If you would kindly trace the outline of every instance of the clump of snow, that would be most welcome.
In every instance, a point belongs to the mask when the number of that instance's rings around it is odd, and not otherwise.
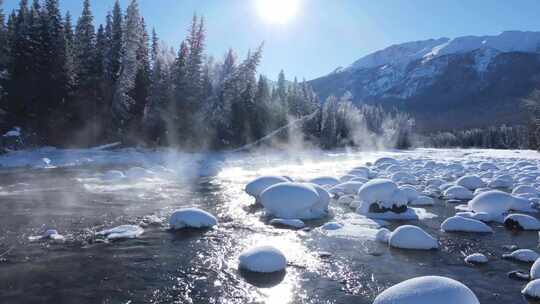
[[[489,162],[483,162],[478,165],[479,169],[483,171],[495,171],[499,169],[496,164]]]
[[[144,229],[142,227],[135,225],[122,225],[114,228],[100,231],[95,234],[99,236],[104,236],[108,240],[131,239],[138,237],[144,233]]]
[[[325,176],[324,177],[320,177],[309,180],[310,183],[316,184],[320,186],[328,186],[332,187],[340,183],[341,182],[337,179],[333,177],[329,177]]]
[[[484,212],[493,215],[501,215],[508,212],[511,207],[513,203],[514,198],[510,194],[496,190],[484,192],[480,194],[471,200],[468,204],[469,209],[476,212]]]
[[[390,235],[388,240],[390,246],[398,248],[406,249],[429,250],[438,248],[438,241],[433,237],[420,228],[416,226],[408,225],[404,225],[395,229]]]
[[[269,187],[276,184],[281,183],[290,182],[285,177],[279,176],[261,176],[252,181],[246,185],[245,190],[248,194],[254,197],[259,197],[261,193]]]
[[[61,243],[65,241],[65,237],[63,235],[59,234],[57,230],[55,229],[47,229],[44,234],[39,236],[31,236],[28,238],[30,241],[49,240]]]
[[[446,199],[463,200],[468,200],[473,198],[473,192],[472,192],[468,189],[462,186],[457,185],[449,187],[450,188],[445,189],[443,194]]]
[[[429,206],[434,205],[434,201],[433,198],[424,195],[420,195],[415,199],[410,202],[410,205],[415,206]]]
[[[540,230],[540,221],[533,217],[528,215],[522,214],[510,214],[504,219],[504,223],[505,227],[511,230],[519,230],[517,231],[526,230]]]
[[[267,273],[282,271],[286,268],[287,264],[287,260],[284,254],[278,249],[274,247],[270,246],[260,246],[251,248],[243,252],[239,257],[239,267],[252,272]]]
[[[378,159],[374,162],[374,164],[377,168],[378,167],[384,164],[395,165],[399,164],[399,163],[396,159],[388,157],[383,157]]]
[[[313,184],[289,183],[281,183],[271,186],[262,192],[260,196],[260,200],[266,211],[269,215],[273,215],[280,218],[289,219],[314,219],[326,216],[328,211],[328,205],[330,198],[328,192],[319,186]]]
[[[481,178],[475,175],[467,175],[459,178],[456,182],[457,185],[461,186],[473,191],[476,189],[485,187],[486,185],[482,180]]]
[[[217,219],[211,214],[203,210],[196,208],[185,208],[174,211],[170,217],[169,222],[170,227],[175,230],[179,229],[188,228],[210,228],[217,225],[218,223]]]
[[[461,283],[450,278],[435,276],[427,276],[423,277],[419,277],[407,280],[391,287],[384,291],[375,298],[373,304],[458,304],[480,304],[474,293],[467,287]]]
[[[539,299],[540,297],[540,279],[535,279],[527,284],[521,292],[524,295],[528,297],[533,298]]]
[[[399,172],[394,173],[391,178],[392,180],[393,181],[400,184],[417,184],[418,182],[415,176],[407,172],[401,171],[397,171]]]
[[[488,262],[488,258],[483,254],[479,253],[476,253],[469,255],[464,259],[466,263],[473,264],[484,264]]]
[[[509,254],[503,254],[502,258],[508,259],[512,259],[514,260],[528,263],[532,263],[536,261],[540,256],[539,254],[532,250],[528,249],[519,249],[514,251]]]
[[[471,232],[486,233],[490,233],[494,231],[489,226],[482,222],[474,219],[461,217],[462,216],[455,216],[446,219],[441,225],[441,230],[448,232]]]
[[[272,219],[270,222],[271,225],[278,226],[286,226],[296,228],[300,228],[298,229],[305,227],[305,223],[302,220],[298,219],[287,219],[275,218],[277,219]]]
[[[321,226],[321,229],[326,230],[335,230],[343,228],[343,225],[339,223],[335,222],[328,222]]]

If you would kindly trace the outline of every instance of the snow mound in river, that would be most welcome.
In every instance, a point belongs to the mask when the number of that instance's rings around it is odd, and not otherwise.
[[[319,186],[312,184],[306,184],[289,182],[287,183],[281,183],[271,186],[262,192],[260,196],[260,201],[264,208],[267,214],[286,219],[314,219],[323,217],[327,215],[330,198],[328,192]]]
[[[482,179],[477,176],[473,175],[465,175],[467,176],[460,177],[456,182],[457,185],[462,186],[470,190],[474,190],[476,189],[485,187],[486,185],[482,180]]]
[[[427,276],[423,277],[419,277],[407,280],[391,287],[387,289],[377,296],[373,304],[440,304],[480,304],[474,293],[467,287],[461,283],[450,278],[435,276]]]
[[[540,230],[540,222],[534,217],[528,215],[522,214],[509,214],[504,220],[505,227],[511,230]]]
[[[481,193],[471,200],[468,204],[469,209],[475,212],[484,212],[494,216],[499,216],[503,214],[508,212],[511,207],[513,203],[514,199],[510,194],[496,190]]]
[[[245,190],[248,194],[254,197],[259,197],[262,192],[269,187],[276,184],[280,183],[289,182],[285,177],[279,176],[261,176],[252,181],[246,185]]]
[[[503,258],[507,259],[511,259],[522,262],[531,263],[535,262],[540,256],[539,255],[539,254],[532,250],[528,249],[519,249],[514,251],[509,254],[503,254]]]
[[[465,218],[460,216],[455,216],[446,219],[441,225],[441,230],[448,232],[471,232],[486,233],[490,233],[494,231],[487,225],[481,221],[469,218]]]
[[[260,246],[251,248],[243,252],[239,257],[239,267],[253,272],[268,273],[276,272],[281,271],[285,269],[287,265],[287,261],[285,255],[278,249],[274,247],[270,246]]]
[[[174,211],[172,214],[169,221],[170,227],[175,230],[179,229],[188,228],[209,228],[217,225],[218,221],[214,216],[207,212],[203,210],[196,208],[185,208]]]
[[[524,295],[532,298],[536,298],[536,299],[540,298],[540,279],[535,279],[527,284],[521,292]]]
[[[472,199],[473,197],[473,192],[472,192],[468,189],[462,186],[457,185],[449,187],[445,190],[443,194],[446,199],[465,200]]]
[[[389,245],[393,247],[404,249],[429,250],[438,248],[438,241],[433,237],[420,228],[416,226],[408,225],[404,225],[395,229],[390,235],[388,239]]]

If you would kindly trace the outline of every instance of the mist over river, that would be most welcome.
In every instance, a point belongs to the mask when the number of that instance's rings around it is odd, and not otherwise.
[[[509,245],[538,250],[538,231],[515,232],[507,231],[502,223],[489,223],[495,233],[487,234],[441,232],[439,224],[455,213],[455,204],[436,197],[434,206],[418,208],[423,216],[413,221],[389,221],[386,226],[391,230],[403,224],[417,225],[439,240],[439,250],[421,251],[396,249],[375,241],[374,236],[381,223],[359,216],[351,208],[332,199],[329,217],[306,222],[307,228],[297,230],[272,226],[262,207],[244,191],[245,185],[256,177],[264,175],[283,175],[302,182],[320,176],[341,177],[353,168],[388,156],[404,162],[421,163],[432,161],[448,164],[459,163],[468,168],[485,160],[498,165],[526,160],[540,165],[540,155],[535,151],[493,150],[445,150],[423,149],[407,151],[365,152],[343,150],[333,151],[259,151],[248,153],[187,154],[165,150],[155,151],[132,149],[114,150],[61,150],[45,148],[36,150],[15,152],[0,156],[0,303],[311,303],[372,303],[374,298],[385,289],[406,279],[427,275],[445,276],[458,280],[470,288],[482,303],[528,303],[520,292],[526,282],[510,279],[506,273],[516,270],[529,271],[530,265],[500,258]],[[274,275],[256,275],[238,270],[238,255],[249,246],[271,243],[287,256],[288,266],[285,273]],[[219,225],[212,230],[168,230],[168,219],[173,210],[184,207],[198,207],[218,217]],[[94,234],[98,231],[125,224],[141,225],[145,232],[136,239],[105,241]],[[489,264],[474,266],[464,263],[464,257],[477,251],[489,257]],[[36,238],[49,229],[55,229],[65,238],[62,242]],[[327,222],[341,222],[343,229],[326,232],[319,227]],[[106,174],[112,170],[122,171],[127,177],[111,180]],[[146,169],[142,175],[134,167]]]

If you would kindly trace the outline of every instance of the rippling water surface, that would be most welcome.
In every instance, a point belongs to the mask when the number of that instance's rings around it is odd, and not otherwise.
[[[525,283],[509,279],[505,273],[517,269],[528,271],[529,265],[500,259],[506,245],[514,244],[522,248],[537,248],[539,235],[535,232],[512,234],[499,225],[492,225],[495,234],[448,234],[439,231],[440,222],[454,214],[453,205],[440,201],[425,210],[439,217],[407,222],[421,227],[440,238],[441,250],[424,252],[391,249],[372,240],[376,223],[359,219],[350,208],[331,202],[331,217],[307,223],[310,229],[298,230],[281,229],[270,226],[262,210],[243,190],[245,184],[257,176],[269,174],[287,175],[297,180],[329,175],[338,177],[354,167],[387,155],[402,158],[470,159],[536,157],[531,153],[524,155],[516,151],[493,153],[483,150],[422,150],[407,152],[278,152],[272,153],[192,155],[130,150],[120,152],[47,150],[3,156],[0,161],[6,168],[0,170],[0,303],[357,303],[369,303],[385,288],[409,278],[424,275],[441,275],[455,278],[470,287],[483,303],[528,303],[519,293]],[[269,243],[281,249],[290,261],[286,273],[262,277],[240,272],[237,268],[237,257],[247,246]],[[188,230],[173,232],[167,231],[167,218],[178,207],[199,207],[216,215],[220,223],[218,228],[205,231]],[[138,239],[106,243],[95,239],[95,231],[120,225],[143,223],[146,232]],[[118,182],[103,181],[101,174],[112,169],[124,171],[136,165],[156,172],[155,176]],[[66,237],[66,242],[30,241],[31,236],[39,235],[53,227]],[[469,266],[463,263],[464,256],[476,252],[487,254],[491,261],[485,266]],[[349,229],[342,233],[324,232],[316,227],[328,221],[347,221]],[[201,171],[212,174],[206,177],[198,177]],[[390,224],[393,228],[404,222]]]

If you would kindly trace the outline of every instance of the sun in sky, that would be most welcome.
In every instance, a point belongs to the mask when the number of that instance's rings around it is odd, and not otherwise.
[[[298,12],[300,8],[301,0],[255,0],[258,13],[261,18],[268,23],[284,25],[297,16]]]

